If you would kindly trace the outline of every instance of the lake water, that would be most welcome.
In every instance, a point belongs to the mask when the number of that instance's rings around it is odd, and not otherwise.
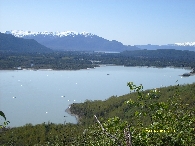
[[[67,122],[76,123],[76,119],[65,112],[65,110],[71,103],[83,102],[87,99],[92,100],[104,100],[113,95],[121,96],[130,92],[126,82],[133,81],[136,85],[143,84],[144,89],[149,89],[179,84],[195,83],[195,76],[185,77],[178,76],[191,70],[168,68],[158,68],[136,67],[110,66],[102,66],[94,69],[71,71],[56,71],[42,70],[34,71],[30,70],[0,71],[0,110],[4,111],[8,120],[11,122],[8,126],[21,126],[27,123],[38,124],[45,122],[62,123]],[[1,117],[0,124],[4,121]]]

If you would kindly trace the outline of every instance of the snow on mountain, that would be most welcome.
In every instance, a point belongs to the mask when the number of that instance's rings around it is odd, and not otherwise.
[[[18,30],[10,30],[12,31],[7,31],[3,33],[10,34],[11,34],[15,36],[16,37],[34,36],[39,35],[46,35],[57,37],[71,36],[75,37],[73,36],[81,35],[86,37],[90,37],[95,36],[95,35],[88,32],[83,32],[79,33],[75,31],[66,31],[58,32],[60,31],[54,32],[47,32],[49,31],[39,32],[28,31]],[[195,48],[195,42],[184,42],[186,43],[181,43],[167,44],[170,46],[194,46]]]
[[[118,42],[114,40],[110,41],[108,40],[93,34],[87,32],[83,32],[79,33],[74,31],[50,32],[47,31],[41,32],[26,31],[20,30],[13,30],[4,32],[6,34],[11,34],[15,36],[16,37],[18,37],[26,39],[33,39],[39,43],[49,48],[54,50],[69,51],[104,51],[119,52],[127,50],[140,50],[137,47],[128,45],[129,46],[124,45],[120,42]]]
[[[15,36],[16,37],[22,37],[29,36],[44,35],[48,35],[58,37],[71,36],[82,35],[86,37],[90,36],[90,37],[95,35],[87,32],[83,32],[79,33],[74,31],[66,31],[58,32],[60,31],[54,32],[47,32],[49,31],[39,32],[28,31],[18,30],[12,30],[10,31],[3,32],[6,34],[11,34]]]
[[[175,43],[175,45],[180,46],[195,46],[195,42],[187,42],[183,43]]]

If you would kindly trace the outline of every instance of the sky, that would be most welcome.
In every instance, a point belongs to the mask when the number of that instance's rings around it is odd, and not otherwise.
[[[89,32],[109,40],[116,40],[126,45],[143,45],[150,44],[159,45],[188,42],[195,42],[195,0],[0,0],[0,32],[3,32],[11,30],[24,30],[40,32],[43,31],[49,31],[53,32],[58,31],[64,31]]]

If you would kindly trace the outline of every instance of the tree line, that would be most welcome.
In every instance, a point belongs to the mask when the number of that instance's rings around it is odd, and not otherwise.
[[[114,53],[92,52],[85,52],[69,51],[61,52],[39,53],[18,53],[2,51],[0,53],[0,70],[7,69],[16,69],[19,67],[23,68],[36,69],[44,69],[67,70],[73,70],[91,68],[97,67],[101,64],[111,64],[129,66],[145,66],[152,67],[150,66],[163,67],[167,67],[171,66],[178,67],[188,67],[195,68],[195,52],[191,51],[174,50],[168,49],[160,50],[144,50],[126,51],[119,53]]]

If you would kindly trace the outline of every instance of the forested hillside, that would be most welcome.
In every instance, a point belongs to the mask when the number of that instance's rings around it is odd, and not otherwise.
[[[17,53],[21,52],[25,53],[24,52],[28,53],[26,52],[34,53],[32,52],[37,53],[43,53],[52,52],[52,50],[40,44],[36,41],[32,39],[26,39],[14,37],[13,35],[9,34],[0,33],[0,51],[13,52]]]
[[[14,145],[18,146],[29,145],[29,146],[34,145],[79,145],[87,146],[96,145],[129,145],[125,142],[130,142],[134,145],[156,145],[160,146],[165,145],[180,145],[178,146],[193,145],[195,142],[194,132],[195,102],[195,84],[185,85],[179,85],[149,90],[142,92],[142,86],[137,86],[132,83],[127,83],[131,91],[137,91],[126,95],[118,97],[113,96],[104,101],[93,101],[87,100],[83,103],[73,104],[70,109],[74,114],[78,114],[80,119],[78,124],[61,124],[45,123],[37,125],[27,124],[25,126],[14,128],[5,128],[0,131],[0,145]],[[129,140],[129,137],[125,138],[128,135],[128,131],[132,139]],[[152,122],[149,115],[153,115],[152,118],[153,122]],[[145,113],[146,115],[141,116],[140,113]],[[95,114],[97,117],[93,118]],[[145,128],[149,126],[149,129]],[[149,108],[148,110],[145,106]]]
[[[113,96],[104,101],[98,100],[93,101],[89,100],[87,100],[83,103],[75,103],[71,105],[70,111],[80,117],[80,121],[79,122],[85,125],[86,124],[88,125],[94,123],[94,120],[93,115],[97,115],[100,118],[107,119],[116,116],[120,118],[129,122],[131,122],[132,114],[134,110],[135,112],[137,108],[133,109],[129,106],[123,103],[131,98],[132,100],[136,99],[137,95],[137,93],[130,93],[132,94],[124,95],[119,97],[115,96]],[[191,85],[187,85],[179,86],[179,90],[180,96],[182,100],[184,103],[188,103],[191,107],[195,108],[195,83]],[[158,102],[165,101],[173,95],[175,91],[175,86],[171,86],[166,88],[161,88],[155,89],[160,91],[160,98],[158,98]],[[146,94],[151,90],[147,90],[143,92]]]

